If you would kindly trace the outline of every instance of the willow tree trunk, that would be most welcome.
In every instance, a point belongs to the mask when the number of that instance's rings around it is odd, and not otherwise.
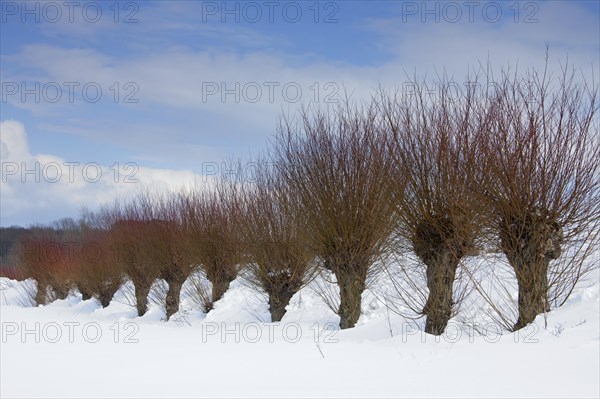
[[[120,276],[115,277],[107,279],[98,286],[96,286],[97,293],[96,295],[97,299],[101,304],[104,308],[109,306],[112,299],[117,292],[122,286],[123,281]]]
[[[426,316],[425,332],[434,335],[441,335],[445,330],[452,315],[453,301],[453,286],[457,269],[460,259],[454,254],[448,250],[442,250],[434,257],[429,258],[426,263],[427,269],[426,274],[429,293],[427,301],[423,311]]]
[[[417,226],[412,242],[414,252],[426,266],[427,287],[429,292],[427,301],[422,312],[426,315],[425,332],[435,335],[440,335],[444,332],[451,317],[454,305],[453,298],[453,287],[457,268],[462,257],[473,245],[472,236],[461,231],[457,225],[457,221],[444,216],[438,216],[431,220],[425,220]]]
[[[113,293],[108,291],[109,290],[102,290],[98,293],[97,298],[98,300],[102,306],[104,308],[108,307],[112,299],[113,295]]]
[[[513,216],[504,219],[500,231],[501,245],[509,263],[515,272],[517,280],[519,293],[518,302],[518,309],[519,317],[513,328],[516,331],[534,321],[537,316],[550,310],[548,299],[548,272],[550,261],[559,258],[562,251],[561,246],[564,240],[562,228],[557,221],[546,216],[547,212],[537,208],[520,218]]]
[[[45,305],[46,303],[47,291],[47,284],[43,283],[42,283],[38,281],[37,284],[37,290],[35,298],[36,305]]]
[[[341,268],[335,273],[340,291],[340,304],[338,314],[340,317],[340,329],[353,328],[360,317],[361,313],[362,294],[366,286],[366,277],[365,273],[356,273],[350,268]]]
[[[182,287],[184,281],[181,281],[176,279],[172,279],[167,281],[169,286],[166,297],[165,302],[165,306],[167,321],[174,314],[179,310],[180,299],[180,295]]]
[[[268,299],[269,303],[269,309],[271,316],[271,322],[280,322],[286,312],[286,307],[289,303],[292,297],[298,292],[302,285],[302,281],[296,281],[292,278],[280,284],[269,291],[269,289],[267,289],[269,297]]]
[[[277,294],[269,294],[269,310],[271,317],[271,322],[277,322],[281,321],[286,312],[286,307],[294,293],[281,293]]]
[[[59,299],[63,300],[67,298],[69,294],[70,289],[68,287],[60,285],[57,285],[52,287],[52,288],[57,299]]]
[[[214,308],[214,303],[222,298],[225,293],[229,288],[230,283],[234,279],[224,278],[221,278],[211,281],[212,285],[211,301],[207,305],[206,313]]]
[[[151,284],[142,284],[138,283],[135,287],[136,307],[139,316],[143,316],[147,312],[148,304],[148,296],[151,288]]]
[[[514,331],[518,330],[533,322],[538,315],[550,311],[548,300],[548,280],[547,276],[549,263],[549,259],[542,259],[536,262],[528,262],[522,263],[517,261],[513,266],[515,269],[518,285],[518,309],[519,317],[514,327]]]
[[[79,290],[82,296],[82,299],[83,301],[91,299],[92,295],[89,291],[83,288],[79,287]]]

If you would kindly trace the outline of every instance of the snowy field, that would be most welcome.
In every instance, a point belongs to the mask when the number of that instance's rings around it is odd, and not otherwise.
[[[472,333],[468,326],[452,324],[440,338],[421,333],[415,325],[387,311],[385,306],[368,294],[363,297],[363,315],[355,329],[336,331],[338,319],[308,287],[293,298],[282,323],[264,323],[269,317],[265,300],[236,280],[208,316],[193,310],[188,300],[183,298],[182,311],[169,322],[160,321],[165,315],[160,307],[154,305],[145,316],[138,318],[123,289],[105,310],[93,300],[82,301],[78,293],[43,307],[22,306],[27,283],[0,278],[0,317],[2,325],[0,397],[383,397],[600,397],[599,277],[595,273],[587,287],[578,289],[564,306],[536,319],[535,324],[517,333],[494,334],[491,325],[486,336]]]

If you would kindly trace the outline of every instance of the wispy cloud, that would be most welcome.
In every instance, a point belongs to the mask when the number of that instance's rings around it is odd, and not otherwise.
[[[112,164],[104,165],[97,162],[72,162],[50,154],[31,154],[25,127],[21,122],[9,120],[0,123],[0,147],[2,159],[1,167],[0,198],[2,205],[0,224],[4,225],[49,222],[56,219],[61,214],[67,216],[76,216],[76,212],[83,207],[96,207],[102,204],[111,202],[116,198],[125,198],[145,187],[157,187],[165,189],[177,189],[190,186],[206,178],[185,170],[154,169],[140,166],[136,163]]]

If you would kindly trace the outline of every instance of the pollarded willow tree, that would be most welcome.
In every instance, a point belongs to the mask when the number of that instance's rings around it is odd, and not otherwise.
[[[20,238],[19,245],[19,265],[24,276],[35,280],[37,284],[37,291],[34,296],[36,305],[43,305],[58,299],[66,299],[71,289],[76,286],[73,277],[76,266],[74,254],[74,246],[75,242],[66,238],[65,234],[52,228],[35,227],[32,231]]]
[[[181,289],[185,281],[190,275],[194,268],[198,266],[198,260],[194,251],[194,245],[191,224],[185,217],[186,192],[166,194],[156,198],[154,204],[154,218],[161,221],[160,228],[156,232],[161,235],[159,240],[160,244],[152,250],[156,260],[160,265],[160,271],[159,276],[167,282],[168,288],[165,298],[165,307],[167,320],[179,310]]]
[[[86,291],[104,307],[109,305],[114,295],[121,287],[124,281],[124,271],[121,264],[118,260],[119,252],[119,244],[111,228],[113,224],[115,215],[111,208],[106,206],[96,212],[83,211],[81,222],[81,246],[78,255],[77,283],[80,290]]]
[[[381,257],[387,252],[390,235],[393,229],[395,210],[385,183],[391,169],[390,161],[386,151],[384,132],[378,123],[376,108],[371,105],[360,107],[347,104],[326,110],[303,110],[296,121],[285,119],[280,121],[274,147],[274,159],[286,184],[300,207],[311,249],[316,255],[322,266],[335,275],[340,291],[340,305],[338,311],[341,329],[349,328],[355,325],[361,315],[361,297],[370,275],[378,271]]]
[[[272,164],[266,161],[254,162],[253,175],[244,177],[242,194],[239,198],[241,202],[240,230],[245,256],[243,275],[247,281],[267,294],[271,318],[274,323],[281,320],[292,297],[309,282],[315,270],[314,256],[309,247],[303,220],[299,207],[277,170]]]
[[[399,296],[409,308],[426,316],[425,332],[437,335],[442,334],[466,291],[455,292],[454,287],[458,269],[464,256],[475,255],[484,224],[485,210],[474,191],[480,178],[479,137],[487,132],[490,121],[489,107],[484,97],[478,96],[477,85],[471,85],[463,92],[456,92],[447,80],[441,79],[436,86],[440,89],[433,96],[423,91],[423,86],[415,79],[412,85],[417,89],[412,93],[380,93],[381,114],[391,137],[389,150],[394,161],[394,168],[389,177],[397,208],[398,224],[396,230],[398,251],[411,250],[418,259],[417,263],[407,262],[399,267],[418,269],[400,273],[405,278],[412,279],[416,276],[425,275],[427,290],[417,281],[407,282],[420,292],[412,296],[404,292]]]
[[[236,198],[238,194],[235,184],[220,180],[214,187],[208,188],[198,187],[182,199],[183,214],[192,243],[191,250],[205,275],[212,285],[211,297],[203,307],[206,312],[211,310],[215,302],[222,298],[231,283],[238,275],[242,252],[239,231],[239,220],[240,214],[237,206],[239,202]]]
[[[597,89],[575,83],[574,74],[564,69],[559,79],[554,79],[546,72],[531,71],[521,76],[503,73],[498,87],[493,127],[487,141],[484,154],[487,180],[484,199],[493,211],[493,226],[501,249],[515,273],[518,285],[518,318],[513,329],[517,330],[532,322],[536,316],[564,303],[576,284],[585,273],[589,264],[585,262],[597,243],[600,218],[600,136],[597,117],[598,104],[596,99]]]
[[[111,233],[118,244],[117,253],[117,260],[135,287],[136,308],[139,317],[143,315],[148,311],[148,296],[155,280],[160,277],[162,257],[156,255],[160,252],[163,243],[164,222],[155,218],[153,212],[153,206],[154,196],[147,191],[139,194],[129,202],[123,205],[115,204],[113,209],[114,215],[114,222],[111,227]]]
[[[81,252],[78,258],[79,262],[77,274],[78,288],[86,292],[97,300],[103,307],[107,307],[110,303],[114,295],[121,287],[124,281],[123,269],[116,259],[116,246],[113,242],[110,231],[84,228],[81,243],[82,247]]]

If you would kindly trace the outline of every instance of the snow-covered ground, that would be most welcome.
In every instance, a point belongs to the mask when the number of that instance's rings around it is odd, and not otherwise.
[[[487,336],[469,333],[469,326],[453,324],[441,338],[423,334],[411,323],[395,315],[369,294],[364,297],[364,313],[355,329],[336,331],[338,319],[308,287],[294,297],[282,322],[270,324],[265,300],[236,280],[208,316],[193,310],[188,300],[184,298],[181,312],[168,322],[161,321],[165,313],[155,305],[145,316],[137,318],[123,291],[105,310],[94,300],[82,301],[78,294],[43,307],[25,307],[22,298],[27,283],[0,278],[0,318],[2,326],[0,372],[0,397],[363,397],[600,397],[600,309],[598,275],[594,273],[591,285],[578,289],[564,306],[538,318],[535,324],[517,333],[494,334],[490,324]]]

